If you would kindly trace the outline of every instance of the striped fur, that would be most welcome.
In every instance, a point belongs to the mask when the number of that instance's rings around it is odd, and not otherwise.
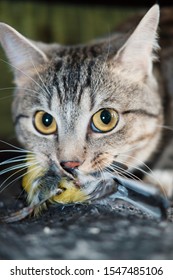
[[[0,39],[14,70],[16,89],[13,104],[13,118],[18,138],[25,148],[35,153],[37,160],[44,170],[52,170],[52,166],[56,167],[53,176],[74,176],[62,167],[62,162],[80,162],[75,174],[78,178],[79,184],[84,184],[93,172],[99,172],[102,177],[109,172],[116,172],[124,174],[124,170],[113,165],[116,160],[122,166],[126,165],[129,169],[125,172],[128,177],[139,176],[157,185],[170,195],[172,194],[172,186],[168,189],[164,182],[158,183],[161,172],[154,176],[151,170],[156,164],[158,169],[164,169],[164,165],[158,162],[162,162],[163,144],[167,136],[164,132],[163,126],[170,125],[169,107],[171,104],[168,93],[163,86],[163,79],[160,65],[155,60],[158,47],[157,40],[157,30],[159,18],[159,9],[157,4],[150,9],[129,38],[122,34],[116,34],[111,37],[85,45],[69,46],[63,46],[56,44],[47,45],[30,41],[5,24],[0,24]],[[115,128],[107,133],[98,133],[93,130],[91,124],[93,115],[102,108],[110,108],[118,111],[119,121]],[[43,135],[36,130],[33,124],[34,115],[38,111],[45,111],[53,116],[57,124],[57,131],[52,135]],[[171,164],[173,158],[171,154]],[[11,48],[14,41],[15,45]]]

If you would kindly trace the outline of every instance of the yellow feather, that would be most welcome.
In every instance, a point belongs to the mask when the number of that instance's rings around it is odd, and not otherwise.
[[[62,193],[57,195],[53,196],[49,201],[53,203],[61,203],[65,204],[86,201],[88,197],[87,196],[81,188],[77,187],[73,181],[69,180],[65,177],[63,177],[57,186],[57,191],[59,187],[62,191]],[[33,198],[36,191],[38,186],[40,185],[33,187],[33,182],[38,178],[44,175],[45,174],[45,170],[38,165],[40,164],[36,164],[34,163],[36,162],[28,158],[27,162],[31,164],[28,168],[27,171],[22,180],[22,186],[28,194],[28,198],[29,202]],[[33,161],[33,165],[32,166],[32,161]]]
[[[60,194],[52,197],[52,200],[55,202],[67,204],[66,203],[82,202],[86,200],[87,199],[87,195],[80,189],[76,187],[74,183],[72,181],[68,181],[66,178],[62,178],[58,186],[60,188],[65,191]]]
[[[41,176],[45,175],[44,174],[43,170],[42,168],[38,168],[40,167],[34,163],[32,163],[34,164],[28,167],[26,175],[23,176],[22,181],[22,186],[28,194],[31,191],[32,187],[33,181]],[[30,159],[29,161],[31,161]]]

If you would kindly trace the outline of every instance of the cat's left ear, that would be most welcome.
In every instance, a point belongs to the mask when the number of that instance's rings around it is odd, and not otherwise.
[[[45,53],[40,50],[37,46],[14,29],[10,26],[4,23],[0,23],[0,42],[8,58],[13,71],[15,75],[15,82],[18,83],[23,78],[32,75],[33,69],[37,71],[37,67],[38,67],[48,61],[48,60]]]
[[[160,10],[159,12],[159,7],[157,4],[152,7],[142,19],[135,30],[126,42],[120,49],[116,55],[115,60],[119,64],[126,70],[138,79],[140,79],[146,76],[151,74],[152,68],[152,63],[155,58],[154,52],[159,48],[157,41],[157,31],[159,20]]]

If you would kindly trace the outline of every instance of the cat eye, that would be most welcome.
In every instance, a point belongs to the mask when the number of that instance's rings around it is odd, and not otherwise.
[[[95,113],[92,118],[91,125],[91,129],[95,132],[101,133],[105,133],[110,131],[114,129],[118,122],[119,118],[118,114],[114,109],[110,109],[106,108],[107,109],[102,109]]]
[[[37,111],[34,117],[34,125],[38,132],[39,132],[46,135],[53,134],[57,131],[57,125],[55,120],[52,115],[44,111]]]

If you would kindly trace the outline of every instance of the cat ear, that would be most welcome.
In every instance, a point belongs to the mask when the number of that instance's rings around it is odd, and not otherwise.
[[[116,61],[122,65],[123,69],[127,69],[128,72],[133,74],[139,79],[147,75],[150,75],[152,70],[152,63],[155,58],[154,52],[159,48],[157,41],[157,31],[159,20],[159,7],[157,4],[152,7],[142,19],[135,30],[123,46],[116,55]]]
[[[35,67],[37,68],[38,65],[42,64],[48,60],[45,54],[37,47],[30,41],[14,29],[8,25],[4,23],[0,23],[0,42],[9,60],[15,75],[16,80],[20,79],[23,76],[27,77],[27,75],[29,75],[31,70]]]

